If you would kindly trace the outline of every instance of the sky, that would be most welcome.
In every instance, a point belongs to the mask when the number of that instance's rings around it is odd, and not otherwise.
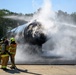
[[[43,3],[43,0],[0,0],[0,9],[7,9],[13,12],[21,13],[25,14],[29,13],[33,13],[33,12],[37,11],[37,9],[41,7]],[[70,14],[73,12],[76,12],[76,0],[50,0],[52,5],[52,9],[56,12],[59,10],[61,10]]]

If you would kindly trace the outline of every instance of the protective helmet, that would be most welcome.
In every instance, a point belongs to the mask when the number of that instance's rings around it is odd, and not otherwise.
[[[1,41],[5,41],[5,39],[7,38],[3,37],[2,36]]]
[[[10,38],[10,42],[11,44],[15,44],[15,38],[11,37],[13,38]]]
[[[11,37],[13,38],[10,38],[10,41],[15,41],[15,38]]]
[[[7,45],[9,44],[7,38],[8,37],[2,37],[1,39],[1,43],[3,43]]]

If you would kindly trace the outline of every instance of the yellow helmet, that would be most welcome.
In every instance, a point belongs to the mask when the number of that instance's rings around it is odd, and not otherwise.
[[[15,41],[15,38],[11,37],[13,38],[10,38],[10,40],[11,42]]]

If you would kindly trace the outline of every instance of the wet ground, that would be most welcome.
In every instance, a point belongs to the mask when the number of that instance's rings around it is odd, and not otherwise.
[[[12,70],[9,68],[10,66],[9,64],[7,68],[9,69],[6,71],[2,71],[4,70],[0,69],[0,75],[13,75],[11,74],[20,75],[76,75],[76,65],[17,65],[17,68],[19,69]],[[1,65],[0,64],[0,66],[1,66]]]

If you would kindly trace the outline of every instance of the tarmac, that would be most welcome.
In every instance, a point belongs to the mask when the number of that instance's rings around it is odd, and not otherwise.
[[[10,65],[7,66],[8,70],[4,71],[5,70],[0,69],[0,75],[14,75],[12,74],[17,75],[76,75],[76,65],[16,65],[18,69],[12,70],[10,69]],[[0,66],[1,66],[1,65],[0,64]]]

